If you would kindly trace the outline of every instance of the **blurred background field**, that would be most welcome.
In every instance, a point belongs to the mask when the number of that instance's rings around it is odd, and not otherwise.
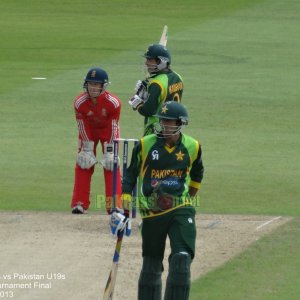
[[[298,299],[293,296],[299,293],[299,276],[295,276],[293,266],[300,267],[299,256],[294,249],[299,249],[299,214],[300,140],[299,135],[300,83],[300,5],[299,1],[260,0],[160,1],[68,1],[9,0],[0,2],[1,43],[0,48],[0,134],[1,140],[0,157],[0,210],[27,210],[68,211],[72,192],[77,140],[77,131],[72,104],[75,96],[82,91],[83,78],[90,67],[99,65],[108,71],[111,83],[109,90],[120,97],[123,103],[120,123],[122,136],[138,138],[142,132],[142,118],[130,109],[127,103],[137,80],[144,76],[142,55],[149,43],[158,42],[164,24],[169,26],[168,46],[172,56],[172,68],[183,76],[185,84],[183,101],[190,113],[190,124],[184,131],[202,141],[205,170],[199,213],[286,215],[295,217],[293,221],[280,230],[258,242],[244,254],[194,284],[191,299]],[[104,193],[102,171],[99,167],[92,178],[91,211],[99,211],[95,200]],[[32,80],[33,77],[45,77],[47,80]],[[267,265],[257,263],[258,258]],[[274,246],[277,251],[270,255]]]

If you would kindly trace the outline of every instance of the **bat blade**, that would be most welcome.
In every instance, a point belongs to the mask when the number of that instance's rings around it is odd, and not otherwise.
[[[165,47],[167,46],[168,32],[168,27],[166,24],[163,29],[163,31],[160,39],[159,44],[163,45]]]
[[[107,281],[106,286],[104,291],[103,300],[112,300],[116,281],[118,266],[119,258],[122,244],[123,236],[123,231],[120,233],[118,233],[118,237],[113,258],[113,261],[111,270]]]
[[[107,281],[103,297],[103,300],[112,300],[113,298],[113,296],[116,280],[118,268],[118,263],[113,262],[112,267]]]

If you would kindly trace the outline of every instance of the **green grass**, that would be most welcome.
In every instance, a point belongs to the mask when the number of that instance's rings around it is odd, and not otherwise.
[[[0,2],[0,39],[0,97],[1,105],[0,132],[1,142],[0,153],[1,183],[0,210],[68,210],[72,193],[77,139],[77,131],[72,104],[74,98],[80,91],[84,75],[91,66],[101,66],[108,71],[111,83],[110,90],[119,95],[123,102],[121,117],[121,132],[124,137],[139,137],[141,133],[142,119],[128,107],[127,103],[137,79],[143,77],[141,56],[149,43],[158,41],[164,24],[169,26],[168,47],[171,51],[173,68],[183,76],[185,82],[184,101],[190,113],[190,123],[185,132],[202,140],[205,171],[199,211],[204,213],[257,214],[295,216],[295,220],[257,243],[243,254],[194,283],[192,294],[195,299],[282,299],[294,299],[299,290],[295,271],[299,265],[298,253],[299,243],[298,233],[300,212],[298,179],[300,174],[299,104],[300,60],[300,3],[294,0],[257,0],[165,1],[111,1],[103,3],[95,0],[81,1],[65,1],[12,0]],[[98,168],[93,176],[91,211],[96,209],[96,197],[103,194],[103,174]],[[45,81],[33,81],[31,77],[47,77]]]
[[[193,286],[191,300],[201,299],[206,300],[216,299],[221,300],[239,300],[243,299],[252,300],[289,300],[298,299],[300,292],[300,279],[299,275],[300,259],[299,255],[300,239],[300,218],[297,218],[278,229],[277,231],[263,238],[249,247],[246,251],[236,257],[223,266],[201,278],[196,281]]]

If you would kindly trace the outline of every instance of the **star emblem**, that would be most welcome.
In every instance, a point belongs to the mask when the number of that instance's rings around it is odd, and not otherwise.
[[[164,114],[166,113],[168,109],[167,106],[164,106],[163,108],[162,106],[161,113],[165,113]]]
[[[181,160],[182,161],[184,157],[184,152],[183,154],[180,150],[179,152],[174,154],[176,155],[178,161]]]

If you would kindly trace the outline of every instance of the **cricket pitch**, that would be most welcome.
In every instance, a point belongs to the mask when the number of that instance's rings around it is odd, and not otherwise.
[[[38,299],[49,300],[70,299],[74,300],[101,299],[110,270],[115,246],[115,241],[109,230],[109,216],[93,213],[85,215],[72,215],[68,213],[25,212],[2,212],[0,214],[0,237],[1,241],[0,256],[1,265],[0,274],[0,292],[13,295],[13,299],[28,300]],[[251,243],[288,221],[288,218],[269,216],[211,215],[198,214],[196,218],[197,226],[197,240],[196,255],[192,265],[192,280],[223,264],[231,258],[247,248]],[[114,300],[128,299],[133,300],[137,298],[137,283],[142,261],[141,252],[141,237],[138,230],[139,218],[133,220],[133,231],[131,237],[124,237],[121,252],[115,291]],[[169,245],[167,244],[164,266],[163,280],[164,282],[168,271],[167,257],[169,253]]]

